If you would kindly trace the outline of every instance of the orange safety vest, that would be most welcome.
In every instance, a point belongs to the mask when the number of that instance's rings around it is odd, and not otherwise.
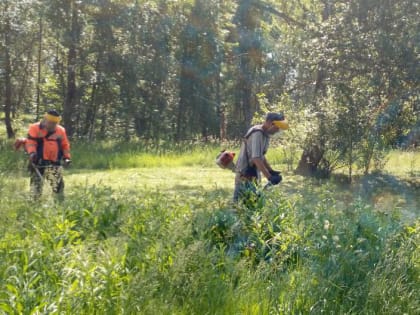
[[[71,159],[70,150],[70,146],[65,129],[61,126],[57,126],[54,132],[48,132],[41,122],[33,124],[29,127],[28,137],[25,146],[25,148],[28,154],[37,153],[38,158],[44,161],[53,162],[59,162],[62,158],[67,159]]]

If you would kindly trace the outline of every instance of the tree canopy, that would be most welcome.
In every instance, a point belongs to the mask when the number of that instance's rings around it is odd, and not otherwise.
[[[369,0],[346,1],[332,0],[262,1],[256,0],[222,1],[216,0],[164,1],[120,0],[3,0],[0,5],[0,98],[8,137],[15,137],[14,121],[24,114],[39,119],[43,111],[49,108],[56,108],[62,111],[66,129],[72,138],[89,140],[106,138],[129,139],[136,137],[153,140],[228,139],[241,137],[255,117],[265,110],[283,110],[296,126],[304,120],[310,122],[311,127],[306,138],[300,171],[307,174],[324,162],[327,169],[340,160],[355,160],[355,151],[370,156],[379,146],[397,143],[419,128],[420,55],[420,3],[410,0],[397,1]]]

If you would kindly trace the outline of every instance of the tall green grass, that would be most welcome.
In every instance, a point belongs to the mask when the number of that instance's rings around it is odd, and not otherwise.
[[[131,168],[154,167],[170,167],[191,166],[214,167],[216,157],[221,150],[225,149],[232,150],[239,154],[240,144],[235,142],[227,143],[206,143],[194,142],[172,143],[148,144],[144,142],[114,143],[116,142],[101,142],[96,144],[80,143],[75,143],[73,147],[73,154],[75,162],[80,168],[95,169],[112,169]],[[283,152],[279,149],[273,149],[269,156],[274,164],[283,163]]]
[[[187,142],[179,143],[171,143],[163,142],[158,144],[139,141],[125,142],[104,141],[95,143],[77,142],[72,143],[72,157],[74,164],[74,169],[87,169],[96,170],[101,169],[106,170],[110,169],[172,167],[191,166],[214,167],[216,157],[221,150],[225,149],[232,150],[239,153],[240,144],[235,142],[222,144],[216,143]],[[23,167],[25,163],[25,156],[23,152],[15,152],[10,142],[5,141],[0,143],[0,170],[10,170],[14,171]],[[279,149],[273,149],[270,153],[270,159],[275,164],[284,163],[283,152]]]
[[[406,226],[401,223],[398,209],[388,215],[377,212],[360,200],[342,207],[337,204],[335,195],[328,185],[320,186],[311,181],[303,194],[287,195],[275,190],[264,192],[263,198],[252,201],[246,206],[233,207],[227,200],[226,192],[218,190],[203,191],[199,197],[181,194],[165,194],[151,190],[115,190],[103,185],[74,187],[62,205],[46,200],[40,204],[34,204],[9,189],[0,190],[2,200],[0,230],[0,314],[323,314],[418,314],[420,309],[418,281],[420,274],[418,243],[420,224],[418,220]],[[2,178],[4,186],[10,180]]]
[[[215,143],[211,142],[205,143],[196,141],[177,143],[166,142],[152,143],[144,141],[119,142],[113,141],[102,141],[89,143],[74,141],[72,145],[72,153],[75,170],[79,169],[104,170],[112,169],[172,167],[190,166],[213,167],[215,159],[219,152],[224,149],[230,150],[239,154],[240,142]],[[386,170],[399,175],[417,176],[420,168],[420,152],[391,151],[387,158]],[[14,152],[11,141],[0,141],[0,171],[10,170],[15,171],[25,167],[26,159],[23,152]],[[288,152],[287,147],[274,143],[267,154],[267,158],[273,166],[282,165],[284,170],[292,171],[296,167],[299,156],[299,151]]]
[[[112,169],[125,168],[148,167],[172,167],[197,165],[206,166],[212,166],[219,149],[218,145],[200,145],[195,143],[182,145],[173,145],[163,144],[159,147],[139,142],[134,142],[130,143],[100,143],[91,145],[83,143],[75,144],[73,148],[73,155],[75,163],[82,168],[95,169]]]

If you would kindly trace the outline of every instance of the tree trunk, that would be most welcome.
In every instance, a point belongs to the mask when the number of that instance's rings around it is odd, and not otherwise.
[[[108,129],[107,112],[106,114],[107,108],[105,107],[104,106],[101,117],[100,135],[100,139],[104,139],[107,131]]]
[[[64,124],[67,130],[68,136],[71,137],[74,132],[74,128],[72,119],[75,105],[76,93],[76,76],[75,67],[76,51],[73,46],[69,49],[68,58],[68,62],[67,85],[67,90],[66,95],[63,112],[63,118]]]
[[[226,117],[225,110],[222,106],[220,109],[220,138],[221,140],[225,140],[227,139],[226,122]]]
[[[349,163],[349,183],[352,183],[353,169],[353,141],[351,133],[350,135],[350,142]]]
[[[7,135],[9,139],[14,137],[15,133],[12,126],[11,112],[12,106],[12,69],[10,51],[11,44],[10,37],[10,31],[11,33],[10,25],[10,21],[8,15],[8,4],[6,1],[6,9],[5,7],[6,16],[4,36],[5,50],[5,103],[4,107],[5,119],[5,123]]]
[[[20,79],[21,84],[18,90],[17,99],[13,105],[14,105],[12,109],[12,118],[16,118],[17,113],[17,109],[20,108],[21,105],[25,97],[25,92],[27,85],[28,79],[30,80],[31,73],[33,72],[32,65],[32,49],[28,50],[27,60],[25,66],[24,71],[22,71],[22,76],[21,81]]]
[[[304,151],[301,158],[295,173],[304,176],[311,176],[315,175],[318,169],[318,166],[321,161],[323,157],[324,153],[320,146],[321,145],[312,144],[308,149],[304,150]]]
[[[252,99],[251,101],[253,88],[252,79],[253,77],[251,73],[249,56],[245,55],[241,61],[241,73],[239,83],[239,87],[241,90],[241,100],[240,100],[242,107],[244,117],[246,126],[246,129],[250,129],[253,115]]]
[[[67,64],[67,88],[65,102],[64,101],[63,118],[64,124],[66,128],[68,136],[71,137],[74,133],[74,129],[73,114],[75,109],[77,93],[76,78],[77,52],[77,46],[79,34],[78,17],[78,12],[77,8],[76,1],[72,1],[71,24],[71,38],[69,43]]]
[[[84,125],[84,130],[83,134],[84,136],[88,136],[89,140],[92,140],[93,133],[95,122],[96,113],[97,109],[96,104],[97,85],[96,81],[95,83],[93,83],[90,99],[86,114],[86,119]]]
[[[320,139],[314,139],[308,143],[308,148],[305,149],[302,155],[295,173],[305,176],[313,176],[317,173],[319,164],[322,161],[324,153],[324,141],[322,135],[324,135],[322,129],[326,129],[323,126],[323,120],[324,118],[321,114],[320,121]],[[317,75],[314,92],[314,102],[318,101],[317,100],[317,96],[319,93],[324,96],[326,95],[326,91],[325,80],[327,74],[325,68],[327,63],[322,59],[318,65]],[[331,14],[331,6],[329,0],[323,1],[324,7],[322,14],[322,20],[324,21],[328,19]]]
[[[218,74],[216,80],[216,102],[218,107],[219,121],[219,135],[221,140],[225,140],[227,137],[227,133],[226,129],[227,129],[225,108],[222,103],[221,88],[222,84],[220,76],[221,74],[221,66],[219,62],[218,69]]]
[[[40,120],[40,109],[41,89],[41,71],[42,51],[43,27],[43,21],[42,16],[40,16],[39,21],[39,29],[38,46],[37,67],[37,76],[36,97],[36,120]]]

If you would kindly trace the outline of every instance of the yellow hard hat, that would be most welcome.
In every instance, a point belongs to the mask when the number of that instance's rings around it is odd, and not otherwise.
[[[287,130],[289,127],[289,125],[286,119],[282,120],[279,120],[273,121],[273,124],[279,128],[279,129],[283,130]]]
[[[61,117],[58,113],[58,112],[54,110],[49,110],[51,111],[46,112],[44,117],[45,119],[46,120],[55,123],[59,123],[61,121]]]

